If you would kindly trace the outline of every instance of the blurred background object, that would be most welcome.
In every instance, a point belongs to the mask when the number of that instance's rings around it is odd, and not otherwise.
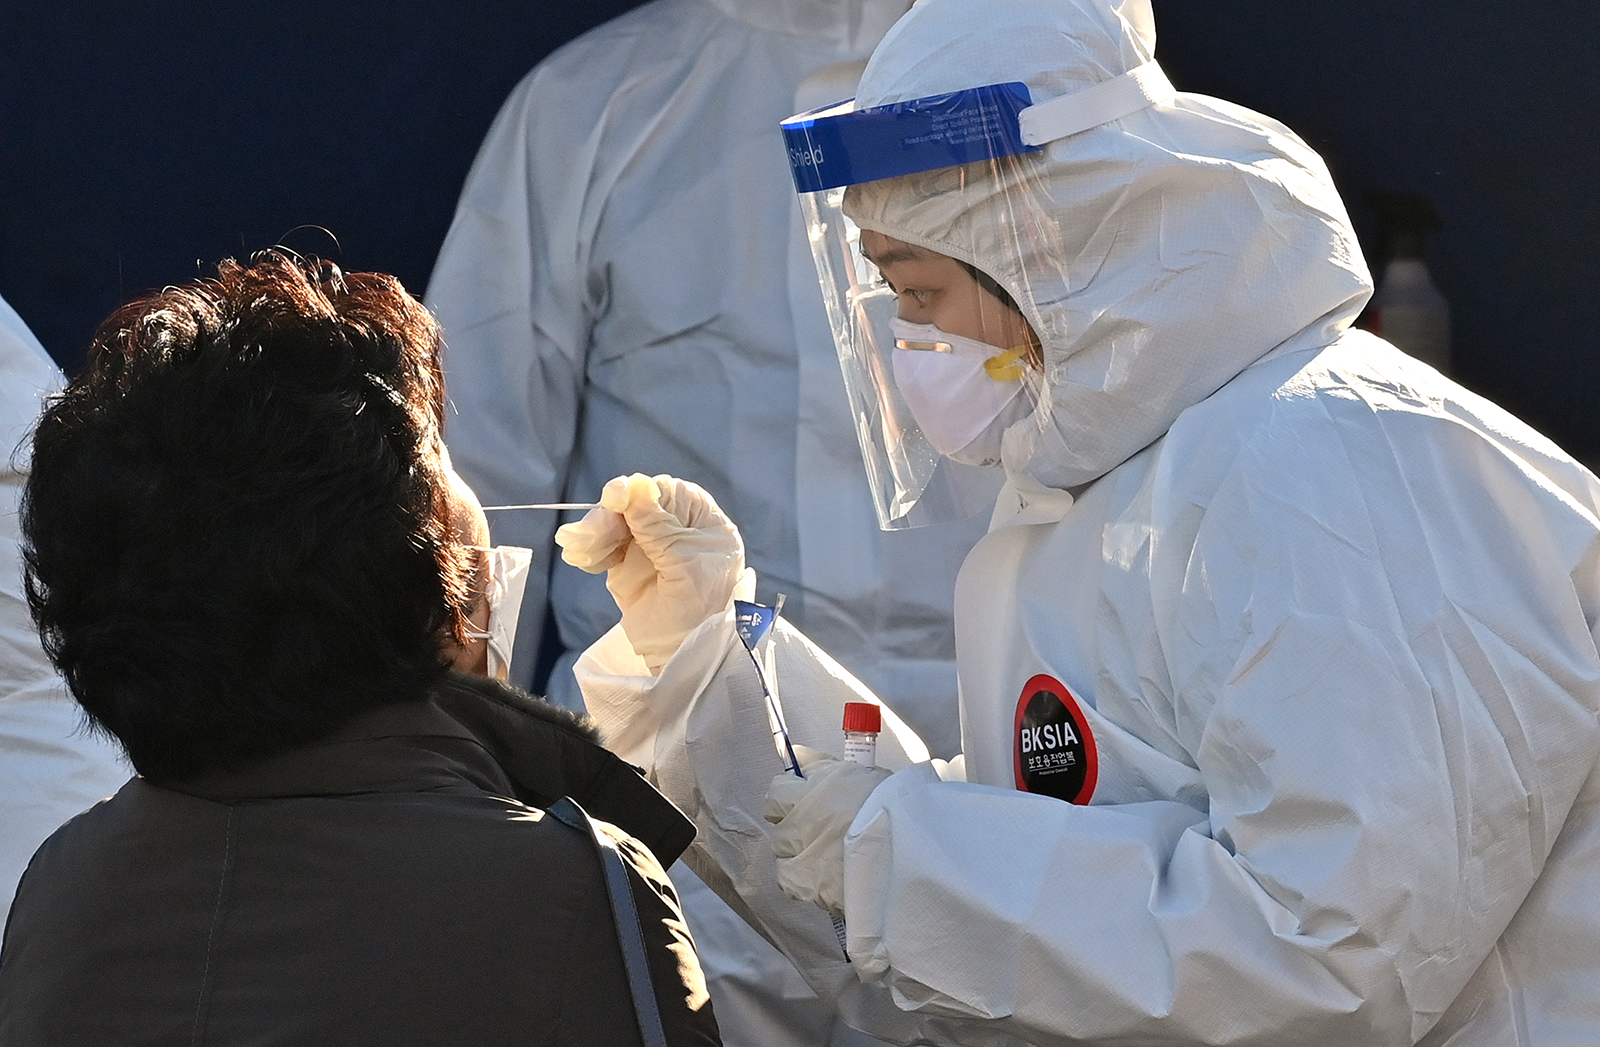
[[[1360,322],[1363,326],[1446,374],[1450,373],[1450,312],[1448,302],[1433,282],[1426,261],[1426,236],[1440,225],[1437,214],[1424,198],[1410,193],[1368,193],[1364,202],[1378,217],[1380,254],[1370,257],[1378,287]]]

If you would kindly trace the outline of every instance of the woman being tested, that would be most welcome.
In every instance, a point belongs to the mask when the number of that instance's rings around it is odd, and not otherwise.
[[[268,253],[125,305],[101,326],[85,368],[51,403],[37,427],[23,516],[28,592],[46,649],[95,727],[118,740],[139,774],[113,797],[67,823],[41,846],[20,882],[0,957],[0,1041],[11,1047],[76,1044],[317,1045],[709,1045],[720,1042],[696,957],[665,872],[693,830],[635,771],[598,746],[582,720],[488,678],[504,668],[518,550],[488,548],[482,511],[445,456],[438,325],[393,279]],[[565,796],[615,824],[591,822]]]
[[[1282,125],[1233,104],[1173,91],[1152,60],[1154,35],[1144,0],[921,0],[878,46],[853,105],[785,123],[873,486],[887,527],[960,503],[961,471],[1004,479],[990,531],[965,562],[956,593],[963,757],[919,763],[919,747],[889,720],[878,771],[840,761],[839,706],[859,688],[782,621],[747,652],[730,598],[748,592],[739,535],[699,490],[672,478],[619,478],[595,511],[561,535],[569,561],[608,573],[624,619],[579,665],[587,699],[611,743],[693,813],[702,831],[690,857],[858,1026],[898,1043],[1517,1044],[1572,1044],[1600,1037],[1600,654],[1600,484],[1559,449],[1504,412],[1351,325],[1372,287],[1343,207],[1319,158]],[[805,776],[778,771],[767,707],[780,706]]]

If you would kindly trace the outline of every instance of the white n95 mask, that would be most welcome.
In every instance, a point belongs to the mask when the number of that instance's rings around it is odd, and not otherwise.
[[[1006,350],[966,337],[950,334],[931,324],[915,324],[896,317],[889,322],[897,348],[891,355],[896,386],[930,445],[942,455],[965,464],[979,465],[999,463],[1001,433],[1031,410],[1028,398],[1022,397],[1025,347]]]
[[[509,546],[485,547],[471,546],[487,556],[489,579],[485,593],[489,614],[486,631],[466,631],[467,638],[487,640],[487,670],[489,676],[502,682],[508,680],[515,635],[532,556],[532,549]]]

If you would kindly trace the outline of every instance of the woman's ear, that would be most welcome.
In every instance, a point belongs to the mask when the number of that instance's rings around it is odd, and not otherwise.
[[[474,633],[486,633],[488,628],[489,606],[487,595],[489,580],[488,558],[485,552],[491,540],[486,517],[475,494],[453,469],[445,452],[443,462],[449,484],[451,540],[471,552],[472,569],[469,585],[471,600],[467,609],[467,631]],[[460,671],[480,675],[488,675],[488,642],[485,638],[469,636],[460,642],[447,632],[442,644],[442,657],[449,666]]]

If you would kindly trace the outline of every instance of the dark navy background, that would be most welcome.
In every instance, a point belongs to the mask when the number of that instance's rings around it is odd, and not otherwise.
[[[0,1],[0,291],[68,369],[76,365],[95,323],[126,297],[208,271],[215,260],[280,242],[358,268],[393,272],[420,295],[477,145],[505,94],[541,56],[583,30],[635,5],[625,0],[529,0],[523,4],[397,0],[345,4],[176,0],[112,5],[99,0]],[[1584,458],[1600,459],[1599,303],[1593,250],[1600,239],[1600,20],[1592,0],[1513,4],[1466,0],[1291,2],[1283,0],[1156,0],[1160,57],[1178,88],[1218,95],[1274,115],[1299,131],[1328,158],[1376,268],[1382,260],[1375,217],[1361,202],[1374,191],[1419,192],[1440,212],[1442,227],[1429,244],[1429,266],[1454,310],[1456,376],[1514,410]]]

